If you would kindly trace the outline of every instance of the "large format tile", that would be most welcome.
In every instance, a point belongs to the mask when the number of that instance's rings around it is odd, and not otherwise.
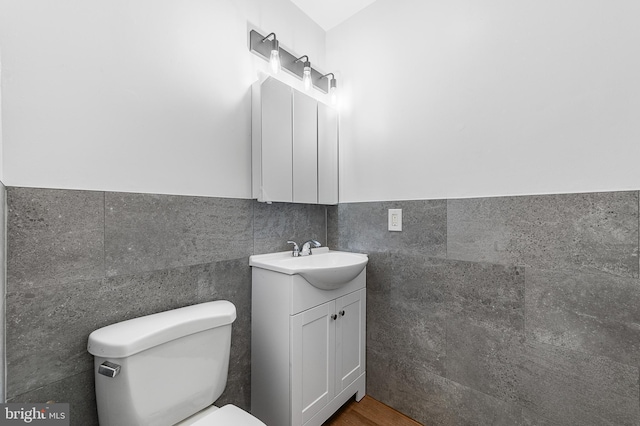
[[[427,264],[426,260],[420,256],[403,256],[396,254],[380,254],[376,253],[371,255],[367,270],[367,349],[393,352],[400,363],[412,361],[433,372],[441,374],[444,370],[446,309],[442,281],[437,276],[437,268]]]
[[[439,262],[446,265],[445,274],[442,278],[446,288],[446,293],[448,317],[453,320],[459,320],[464,319],[467,323],[502,332],[519,333],[524,332],[525,282],[525,272],[523,267],[482,263],[446,260]]]
[[[394,354],[387,352],[370,351],[367,355],[367,390],[368,394],[386,404],[406,414],[412,418],[426,425],[455,426],[459,425],[498,426],[512,426],[520,423],[520,408],[516,405],[505,402],[446,379],[430,372],[419,365],[414,365],[410,368],[398,362]]]
[[[6,288],[6,256],[6,208],[6,189],[0,181],[0,285],[2,288]],[[3,318],[0,322],[0,327],[3,327]],[[4,311],[0,308],[0,314]],[[2,393],[0,390],[0,397]]]
[[[161,195],[112,193],[105,193],[105,249],[106,269],[109,276],[200,264],[245,257],[251,254],[253,247],[252,209],[250,200]]]
[[[7,376],[7,397],[11,397],[54,382],[92,368],[92,359],[86,351],[86,337],[95,328],[90,325],[95,322],[96,310],[103,309],[109,304],[97,299],[97,295],[101,294],[102,280],[92,280],[54,287],[46,287],[33,292],[28,290],[8,292],[7,297],[7,332],[6,336]]]
[[[544,417],[532,412],[527,409],[522,409],[522,426],[562,426],[561,424],[547,419]]]
[[[376,252],[388,252],[411,253],[429,256],[446,257],[446,200],[432,200],[427,201],[374,202],[341,204],[328,210],[328,228],[330,235],[330,245],[341,250],[371,253]],[[402,208],[403,212],[403,232],[388,232],[388,209]]]
[[[7,220],[7,274],[8,290],[27,289],[61,285],[72,282],[104,277],[103,235],[104,227],[104,197],[102,192],[21,188],[10,187],[7,192],[8,211]]]
[[[540,342],[573,349],[587,353],[605,356],[623,363],[640,366],[640,285],[637,279],[621,278],[606,274],[590,274],[567,271],[546,271],[529,268],[526,273],[526,302],[527,338]]]
[[[638,368],[621,364],[604,357],[599,357],[547,345],[526,344],[519,365],[519,403],[526,408],[527,412],[545,419],[550,419],[548,423],[571,426],[636,425],[640,424]]]
[[[367,296],[367,350],[392,352],[399,363],[411,361],[411,365],[415,363],[431,372],[438,374],[444,374],[445,346],[445,319],[443,314],[423,312],[392,301],[385,300],[377,295]],[[367,364],[367,368],[376,369],[375,365]],[[408,364],[404,364],[408,370],[412,367]]]
[[[101,320],[105,325],[125,320],[207,301],[217,300],[221,298],[218,294],[221,290],[220,285],[216,280],[216,263],[181,267],[149,272],[144,272],[133,275],[125,275],[106,278],[98,299],[112,297],[112,308],[109,320],[105,318]],[[109,313],[104,309],[105,314]]]
[[[454,381],[507,402],[511,402],[526,408],[531,421],[543,419],[550,424],[573,425],[601,425],[605,424],[636,425],[640,420],[638,368],[618,363],[608,358],[595,356],[553,346],[523,342],[517,337],[466,324],[452,324],[447,330],[447,378]]]
[[[86,349],[88,335],[94,330],[110,324],[203,301],[216,299],[215,265],[209,264],[73,283],[63,286],[42,288],[37,291],[14,291],[7,294],[7,341],[8,395],[13,396],[91,368],[92,360]]]
[[[463,320],[456,320],[452,318],[447,323],[446,378],[504,401],[518,403],[519,373],[518,364],[520,357],[523,338],[521,333],[504,332],[485,328],[471,324]]]
[[[1,294],[6,293],[6,189],[0,181],[0,286]],[[0,372],[5,372],[5,316],[5,303],[0,303],[0,330],[2,330],[0,337]],[[5,384],[6,378],[4,375],[0,377],[0,401],[5,401]]]
[[[545,269],[561,268],[603,272],[626,277],[638,277],[638,192],[609,192],[603,193],[510,197],[449,200],[447,216],[447,257],[454,259],[533,266]]]
[[[98,422],[94,383],[94,370],[90,369],[74,375],[66,377],[61,380],[19,395],[6,402],[33,403],[45,403],[52,401],[59,403],[69,403],[70,413],[70,424],[73,426],[98,426]]]
[[[230,359],[227,383],[224,393],[216,403],[219,407],[229,402],[246,410],[250,410],[251,352],[251,273],[247,258],[218,262],[213,266],[213,280],[214,294],[200,302],[216,299],[228,300],[236,306],[237,317],[232,327],[232,337]]]
[[[427,309],[432,312],[439,311],[444,311],[444,306],[446,294],[446,284],[445,279],[450,265],[445,260],[429,258],[421,255],[416,255],[392,253],[369,253],[369,261],[367,265],[367,291],[381,294],[401,303],[405,303],[417,309]]]
[[[269,204],[256,202],[253,203],[254,213],[254,254],[260,254],[292,250],[292,245],[287,244],[288,240],[297,242],[301,249],[303,243],[311,238],[320,242],[323,246],[327,246],[326,213],[326,207],[321,205],[274,203]]]
[[[393,348],[399,361],[413,360],[432,373],[444,375],[447,336],[446,325],[454,321],[463,321],[495,331],[523,335],[524,329],[524,270],[518,267],[458,261],[412,255],[372,253],[367,268],[368,309],[367,322],[368,348],[381,351]],[[399,352],[394,348],[403,348]]]

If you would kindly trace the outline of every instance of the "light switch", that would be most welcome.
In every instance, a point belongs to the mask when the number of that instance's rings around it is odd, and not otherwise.
[[[402,231],[402,209],[388,209],[388,231]]]

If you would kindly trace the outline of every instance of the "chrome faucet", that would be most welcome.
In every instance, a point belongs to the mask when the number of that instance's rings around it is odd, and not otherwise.
[[[311,239],[312,240],[309,240],[303,244],[302,249],[300,253],[300,256],[307,256],[312,254],[311,249],[312,244],[314,246],[313,247],[317,248],[321,246],[321,243],[315,240]]]
[[[292,255],[294,257],[299,257],[300,255],[300,251],[299,247],[295,241],[287,241],[288,244],[293,244],[293,248]]]

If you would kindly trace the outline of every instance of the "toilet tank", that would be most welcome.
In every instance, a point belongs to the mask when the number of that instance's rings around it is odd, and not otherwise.
[[[95,331],[89,335],[88,350],[94,357],[96,397],[100,426],[147,425],[173,425],[212,404],[223,392],[227,378],[231,339],[231,325],[236,317],[235,305],[227,301],[215,301],[186,307],[138,318],[114,324]],[[107,372],[118,370],[113,378],[98,371]],[[116,365],[112,368],[100,368],[106,362]]]

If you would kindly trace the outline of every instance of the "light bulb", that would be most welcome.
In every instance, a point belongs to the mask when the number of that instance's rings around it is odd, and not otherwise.
[[[281,65],[279,53],[279,41],[274,37],[272,44],[272,48],[270,56],[270,61],[269,59],[271,69],[274,75],[280,71]]]
[[[337,104],[337,82],[335,78],[330,79],[330,88],[329,92],[332,106]]]
[[[276,49],[271,51],[270,60],[270,66],[273,73],[273,74],[277,74],[279,71],[281,67],[279,53]]]
[[[309,63],[308,61],[304,63],[303,78],[304,87],[305,91],[309,91],[310,90],[312,86],[311,72],[310,61]]]
[[[281,66],[279,51],[279,42],[276,37],[276,33],[271,33],[262,39],[262,44],[269,40],[269,38],[273,36],[273,38],[271,41],[271,49],[269,61],[271,70],[273,74],[277,74],[280,70]]]

